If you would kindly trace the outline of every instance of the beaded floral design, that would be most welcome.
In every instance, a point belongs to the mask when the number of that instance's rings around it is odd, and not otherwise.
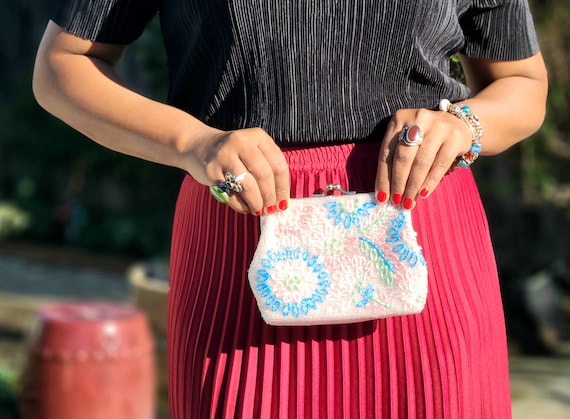
[[[358,281],[357,288],[355,294],[357,294],[359,299],[356,303],[356,307],[364,307],[371,303],[375,303],[387,308],[390,308],[390,305],[379,300],[376,294],[376,288],[372,284],[368,284],[366,287],[362,285],[362,281]]]
[[[292,200],[287,211],[261,218],[262,233],[249,272],[249,279],[263,317],[270,324],[282,325],[340,323],[417,312],[423,307],[427,293],[427,274],[426,263],[412,227],[410,213],[390,204],[378,204],[372,194],[358,194],[350,196],[331,196]]]
[[[380,274],[380,276],[389,286],[393,284],[394,280],[394,275],[395,269],[389,259],[384,254],[377,244],[376,244],[369,239],[364,237],[358,237],[362,254],[370,258],[376,271]]]
[[[426,263],[420,248],[415,249],[411,248],[405,242],[402,237],[402,228],[405,226],[406,220],[403,212],[399,212],[395,218],[391,220],[392,227],[388,229],[389,236],[386,238],[386,242],[395,244],[394,245],[391,250],[398,255],[400,261],[406,261],[411,267],[415,267],[419,263],[425,266]]]
[[[279,248],[275,251],[269,250],[266,257],[261,260],[262,268],[257,271],[257,284],[255,288],[265,300],[265,304],[274,312],[279,312],[284,316],[298,317],[302,314],[307,315],[310,310],[317,309],[317,305],[323,302],[328,293],[328,289],[330,285],[330,273],[325,270],[324,264],[320,261],[318,256],[312,255],[308,249],[286,247]],[[273,272],[277,270],[288,272],[289,265],[296,265],[303,268],[285,275],[277,284],[270,282]],[[290,296],[299,298],[293,299],[287,298],[286,293],[278,292],[279,288],[287,290]]]
[[[366,201],[360,204],[353,210],[348,209],[346,204],[338,201],[328,201],[323,204],[328,210],[327,218],[333,220],[336,225],[341,224],[347,229],[353,226],[360,227],[361,225],[361,217],[368,217],[370,214],[370,209],[374,208],[377,204],[372,201]]]

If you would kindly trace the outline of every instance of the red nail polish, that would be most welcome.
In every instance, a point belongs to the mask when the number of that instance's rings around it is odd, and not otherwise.
[[[266,210],[268,214],[272,214],[276,212],[277,207],[274,205],[272,205],[266,208],[268,209]]]
[[[403,207],[408,210],[412,208],[413,204],[413,200],[410,198],[408,197],[404,200]]]
[[[377,199],[380,203],[384,203],[387,199],[387,193],[384,191],[379,191],[377,195]]]
[[[263,210],[260,210],[256,211],[255,215],[259,216],[263,215]]]
[[[400,194],[393,194],[392,199],[393,203],[397,205],[399,205],[401,203],[402,199],[402,195]]]
[[[427,196],[428,192],[429,192],[427,188],[423,188],[420,192],[419,195],[423,198],[425,198]]]
[[[279,209],[282,211],[287,209],[288,208],[288,204],[287,200],[281,200],[278,205],[279,205]]]

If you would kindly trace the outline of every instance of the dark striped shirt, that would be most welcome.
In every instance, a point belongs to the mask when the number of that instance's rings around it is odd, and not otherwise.
[[[52,19],[67,30],[81,37],[108,43],[128,44],[139,37],[148,21],[159,11],[171,75],[169,101],[211,125],[223,129],[261,126],[282,146],[361,141],[378,137],[392,114],[400,108],[436,107],[441,98],[459,101],[469,96],[469,89],[449,76],[449,57],[458,52],[471,56],[502,60],[514,60],[529,57],[539,50],[527,0],[177,0],[60,0]]]

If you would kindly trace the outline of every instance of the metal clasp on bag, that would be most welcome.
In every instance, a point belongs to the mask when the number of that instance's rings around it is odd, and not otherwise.
[[[348,191],[344,190],[340,184],[328,184],[325,188],[322,193],[312,195],[315,197],[321,197],[329,195],[332,192],[336,190],[337,191],[341,192],[342,195],[352,195],[356,193],[355,191]]]

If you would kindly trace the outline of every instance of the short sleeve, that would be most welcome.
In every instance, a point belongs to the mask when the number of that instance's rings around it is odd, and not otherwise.
[[[527,0],[474,0],[472,5],[461,18],[461,23],[465,36],[465,46],[461,52],[467,56],[477,58],[486,58],[498,60],[516,60],[530,57],[539,51],[539,46],[531,12]]]
[[[136,40],[142,33],[147,24],[157,12],[159,0],[52,0],[53,6],[51,12],[50,19],[67,31],[82,38],[100,42],[118,44],[128,44]]]

